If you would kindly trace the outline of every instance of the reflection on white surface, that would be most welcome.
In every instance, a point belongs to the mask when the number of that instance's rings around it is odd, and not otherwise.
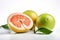
[[[0,40],[60,40],[60,37],[59,39],[60,35],[58,34],[53,33],[49,35],[47,35],[35,34],[31,31],[27,33],[14,34],[5,34],[1,35],[0,33]]]
[[[60,37],[59,33],[53,32],[52,33],[48,35],[42,34],[34,34],[33,31],[31,31],[24,33],[12,33],[8,30],[1,28],[0,31],[0,40],[60,40],[60,38],[58,37]]]
[[[0,28],[0,34],[10,34],[10,30],[2,28]]]
[[[29,34],[25,34],[21,35],[12,35],[10,38],[10,40],[58,40],[57,35],[55,38],[55,35],[41,35]]]

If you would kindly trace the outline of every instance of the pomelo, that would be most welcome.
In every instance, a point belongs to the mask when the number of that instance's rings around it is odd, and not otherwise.
[[[15,32],[26,32],[32,28],[33,27],[33,23],[32,19],[28,16],[24,14],[20,13],[11,13],[13,14],[9,15],[7,22],[10,29]]]
[[[37,20],[36,20],[36,24],[38,28],[40,30],[40,27],[44,32],[50,31],[49,32],[52,31],[53,28],[54,28],[54,25],[55,25],[55,20],[54,17],[51,15],[46,13],[44,13],[38,16]],[[47,30],[47,29],[49,29]],[[49,31],[49,30],[51,30]],[[46,31],[45,31],[46,30]]]
[[[34,22],[35,22],[38,16],[36,12],[32,10],[27,10],[23,12],[25,14],[29,16],[33,21]]]

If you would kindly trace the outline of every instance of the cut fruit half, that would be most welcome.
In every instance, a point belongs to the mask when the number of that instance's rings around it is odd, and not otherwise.
[[[15,13],[11,14],[8,18],[8,24],[9,28],[15,32],[25,32],[29,30],[33,27],[33,23],[32,19],[28,16],[24,14],[20,13]]]

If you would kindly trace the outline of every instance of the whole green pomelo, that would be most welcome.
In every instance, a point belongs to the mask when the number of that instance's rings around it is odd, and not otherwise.
[[[55,24],[55,20],[53,16],[49,14],[45,13],[44,13],[40,15],[39,15],[36,21],[36,24],[38,28],[46,28],[50,30],[52,30],[53,29]]]

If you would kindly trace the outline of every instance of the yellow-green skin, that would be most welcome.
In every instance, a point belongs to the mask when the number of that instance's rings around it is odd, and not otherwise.
[[[29,16],[33,21],[34,22],[35,22],[38,16],[36,12],[31,10],[27,10],[23,12],[25,14]]]
[[[42,14],[39,16],[38,17],[36,21],[36,24],[38,28],[46,28],[50,30],[52,30],[53,29],[55,24],[55,20],[53,16],[49,14],[45,13],[46,14]]]

